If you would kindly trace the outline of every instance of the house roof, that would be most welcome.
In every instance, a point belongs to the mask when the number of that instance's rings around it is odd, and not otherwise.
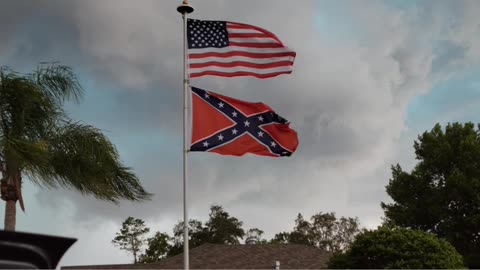
[[[239,245],[229,245],[205,244],[194,249],[190,250],[190,269],[274,269],[275,261],[280,261],[280,269],[317,269],[326,268],[328,260],[331,254],[311,246],[291,244]],[[183,269],[183,253],[166,259],[160,262],[151,264],[128,264],[106,265],[67,266],[61,269],[154,269]]]

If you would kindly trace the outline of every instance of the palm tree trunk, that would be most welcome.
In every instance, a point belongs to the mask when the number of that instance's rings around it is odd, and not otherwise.
[[[6,203],[5,209],[4,230],[9,231],[15,231],[16,223],[16,202],[18,198],[17,188],[13,179],[7,176],[1,180],[1,199],[5,201]]]
[[[14,200],[8,200],[6,201],[5,214],[5,225],[4,229],[8,231],[15,231],[16,221],[16,201]]]

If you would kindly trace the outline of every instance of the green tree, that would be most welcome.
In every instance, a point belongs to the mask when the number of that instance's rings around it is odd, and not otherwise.
[[[96,128],[70,119],[62,107],[67,100],[80,101],[83,91],[74,74],[69,67],[54,64],[40,66],[31,74],[22,75],[5,68],[0,68],[0,142],[1,198],[6,201],[5,216],[5,230],[15,230],[16,220],[16,202],[19,201],[21,209],[25,211],[22,194],[23,176],[37,185],[49,187],[62,187],[72,189],[85,194],[90,194],[99,199],[116,202],[120,199],[124,199],[137,201],[147,199],[150,195],[143,188],[134,174],[120,162],[118,153],[113,144]]]
[[[231,217],[229,213],[224,210],[222,206],[217,205],[213,205],[210,209],[209,220],[205,224],[205,229],[207,233],[208,237],[208,242],[215,244],[239,244],[239,239],[243,239],[245,232],[242,228],[243,222],[234,217]]]
[[[311,225],[308,221],[304,219],[302,214],[299,213],[295,221],[295,226],[292,232],[289,233],[289,242],[292,243],[308,245],[313,245],[313,243],[311,235],[312,226]]]
[[[310,222],[306,221],[300,212],[295,220],[295,226],[291,232],[281,232],[276,234],[270,241],[270,243],[277,244],[286,244],[291,243],[307,245],[313,245],[313,242],[311,238],[311,233],[312,227]]]
[[[158,262],[165,258],[168,252],[171,247],[170,243],[171,237],[165,233],[158,232],[152,237],[147,239],[147,243],[148,247],[145,251],[145,253],[140,255],[139,262],[144,263],[153,263]]]
[[[112,241],[113,244],[123,250],[125,250],[133,255],[134,259],[134,263],[137,263],[138,255],[140,255],[142,248],[146,241],[144,235],[151,230],[145,225],[144,221],[140,219],[136,219],[132,217],[128,217],[123,223],[121,228],[119,232],[117,232],[115,237]]]
[[[197,247],[202,244],[207,242],[207,238],[202,222],[194,219],[189,220],[189,228],[188,226],[189,234],[189,248]],[[167,253],[167,257],[173,256],[179,254],[183,252],[184,223],[183,220],[175,225],[173,229],[174,237],[173,236],[174,243],[170,247]]]
[[[311,221],[306,221],[300,213],[295,220],[295,226],[292,232],[283,232],[275,235],[271,242],[272,243],[292,243],[308,245],[312,245],[327,251],[337,252],[345,250],[354,240],[357,234],[361,232],[360,224],[357,218],[350,218],[342,217],[338,220],[335,213],[325,213],[319,212],[311,217]]]
[[[381,203],[385,212],[387,224],[394,224],[399,226],[432,232],[447,240],[463,255],[467,265],[472,268],[480,268],[480,214],[480,128],[476,127],[471,123],[462,124],[454,123],[446,125],[445,132],[438,123],[431,131],[423,133],[414,144],[416,157],[419,162],[410,173],[406,172],[398,165],[392,167],[392,177],[386,187],[387,192],[393,200],[393,203]]]
[[[290,233],[286,232],[281,232],[276,234],[275,234],[273,238],[269,241],[269,243],[274,244],[286,244],[291,243],[290,238]]]
[[[342,217],[337,220],[334,213],[327,213],[326,215],[333,215],[334,221],[332,221],[333,227],[328,220],[324,225],[321,221],[316,224],[314,217],[313,225],[314,223],[313,229],[314,241],[317,242],[319,247],[329,251],[337,252],[342,251],[348,248],[354,241],[356,236],[361,232],[360,223],[357,217],[353,218],[349,217]]]
[[[217,244],[240,244],[239,239],[243,239],[245,232],[242,227],[243,223],[224,210],[222,206],[214,205],[209,209],[211,210],[208,221],[204,224],[197,220],[189,220],[189,248],[193,248],[206,243]],[[174,228],[174,244],[168,252],[168,256],[177,255],[183,251],[183,222],[179,222]]]
[[[335,269],[409,269],[413,268],[420,269],[456,269],[464,267],[462,257],[451,244],[444,240],[438,238],[436,235],[418,230],[414,230],[397,227],[392,228],[387,226],[371,231],[365,231],[359,235],[348,250],[344,253],[338,253],[331,258],[329,262],[328,268]]]

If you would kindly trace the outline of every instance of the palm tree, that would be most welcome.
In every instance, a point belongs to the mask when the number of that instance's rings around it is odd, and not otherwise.
[[[78,102],[84,93],[75,75],[69,67],[56,64],[42,64],[31,74],[19,74],[7,68],[0,68],[0,141],[1,199],[6,200],[5,217],[5,230],[15,230],[16,216],[16,201],[25,212],[22,196],[22,175],[38,186],[54,188],[59,187],[75,190],[83,194],[90,194],[99,199],[117,203],[121,199],[140,201],[147,199],[152,195],[146,192],[133,172],[122,164],[115,146],[95,127],[71,120],[63,109],[64,102],[70,100]]]

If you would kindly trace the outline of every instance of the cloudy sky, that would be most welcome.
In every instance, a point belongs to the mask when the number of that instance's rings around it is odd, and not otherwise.
[[[299,134],[300,146],[292,157],[279,159],[251,156],[239,158],[194,152],[190,157],[189,206],[191,217],[205,220],[211,204],[221,204],[233,215],[244,221],[245,228],[260,227],[270,237],[277,232],[291,229],[297,212],[309,216],[319,211],[333,211],[342,216],[358,216],[364,226],[374,227],[380,223],[383,215],[379,202],[389,200],[384,188],[390,175],[389,165],[399,163],[409,170],[415,163],[412,144],[418,134],[433,127],[436,122],[476,121],[480,110],[480,40],[479,1],[452,1],[354,0],[348,1],[212,0],[190,1],[195,8],[193,18],[228,20],[256,25],[270,30],[297,53],[293,74],[266,80],[243,78],[230,79],[206,77],[193,81],[193,85],[244,100],[265,102],[290,121]],[[153,231],[171,231],[173,225],[182,218],[181,152],[182,144],[182,19],[175,9],[180,0],[105,0],[35,1],[1,0],[0,5],[0,64],[26,73],[42,61],[57,61],[71,66],[78,75],[86,92],[83,103],[66,105],[72,117],[101,128],[116,145],[125,163],[133,168],[146,188],[155,195],[151,201],[138,204],[126,202],[115,205],[63,190],[46,190],[27,183],[25,189],[26,213],[18,213],[17,230],[74,237],[79,239],[61,261],[61,265],[126,263],[132,261],[128,254],[116,249],[110,242],[126,216],[143,218]]]

